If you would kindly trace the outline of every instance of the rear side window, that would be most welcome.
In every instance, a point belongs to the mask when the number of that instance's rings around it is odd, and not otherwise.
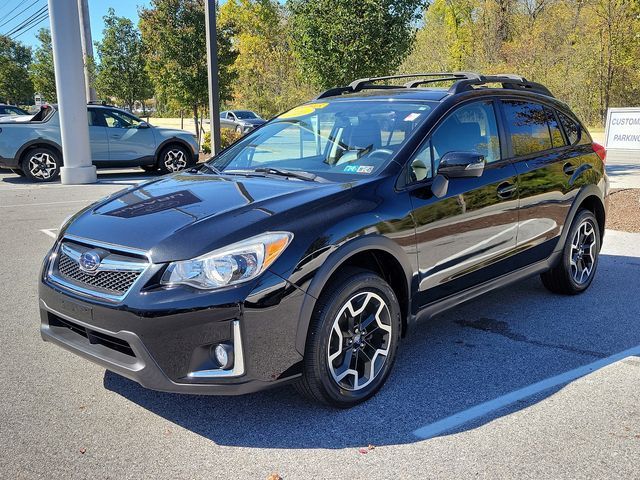
[[[552,143],[548,123],[548,115],[542,105],[527,102],[507,100],[503,104],[507,125],[510,131],[513,150],[515,156],[525,156],[537,152],[547,150],[552,148]]]
[[[581,127],[578,123],[566,115],[560,112],[557,112],[558,117],[563,127],[569,143],[569,145],[575,145],[579,144],[590,143],[591,141],[587,133]]]

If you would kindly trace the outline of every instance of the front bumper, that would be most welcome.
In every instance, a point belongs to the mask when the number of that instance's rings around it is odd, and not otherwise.
[[[299,377],[302,358],[295,346],[298,316],[304,293],[275,275],[265,275],[264,281],[250,292],[242,302],[229,302],[229,297],[221,298],[219,304],[212,298],[210,305],[202,306],[202,299],[196,298],[191,306],[183,299],[184,292],[168,290],[152,293],[131,291],[133,299],[119,304],[107,304],[84,298],[44,278],[40,282],[39,295],[42,338],[153,390],[191,394],[234,395],[249,393],[292,381]],[[221,370],[211,366],[210,350],[217,343],[232,343],[234,350],[234,368],[229,370]],[[171,301],[180,295],[179,306]],[[147,303],[149,309],[140,308]]]

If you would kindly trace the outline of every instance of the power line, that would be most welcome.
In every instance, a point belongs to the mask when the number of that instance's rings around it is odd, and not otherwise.
[[[17,26],[12,30],[5,35],[9,36],[13,36],[18,33],[22,34],[25,30],[28,31],[36,25],[42,22],[49,15],[47,10],[45,6],[33,15]]]
[[[11,10],[7,13],[4,15],[8,16],[9,15],[23,4],[27,1],[25,0],[23,0]],[[8,0],[5,4],[0,10],[5,8],[9,3],[9,1]]]
[[[47,9],[47,5],[45,5],[32,14],[27,18],[17,25],[11,28],[5,35],[10,36],[18,32],[28,25],[30,25],[33,20],[40,17],[44,14],[48,14]]]
[[[0,24],[0,28],[8,23],[9,23],[16,18],[22,14],[33,6],[41,0],[34,0],[34,1],[18,13],[12,17]],[[27,0],[23,0],[18,6],[19,6]]]
[[[30,27],[14,36],[13,39],[15,39],[19,37],[25,33],[31,30],[38,25],[49,18],[49,15],[47,11],[46,14],[39,20]]]

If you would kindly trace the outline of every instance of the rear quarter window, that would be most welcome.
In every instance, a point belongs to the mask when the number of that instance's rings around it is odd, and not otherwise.
[[[574,145],[590,143],[591,140],[587,132],[582,128],[580,124],[575,121],[568,116],[560,112],[557,112],[559,118],[564,130],[568,140],[569,145]]]

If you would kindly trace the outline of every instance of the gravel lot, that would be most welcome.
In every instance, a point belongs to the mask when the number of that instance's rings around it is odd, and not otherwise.
[[[240,397],[181,396],[150,391],[39,339],[36,283],[40,263],[62,219],[100,197],[146,177],[136,172],[101,174],[101,183],[89,186],[29,185],[15,176],[0,172],[0,297],[0,477],[9,479],[56,478],[165,478],[169,479],[220,478],[266,479],[272,473],[288,479],[333,478],[640,478],[640,409],[637,398],[640,381],[640,269],[640,234],[607,230],[598,272],[590,291],[578,297],[549,295],[537,278],[529,279],[451,310],[424,324],[401,344],[400,356],[387,386],[370,402],[348,411],[335,411],[307,403],[288,388]],[[452,427],[429,438],[421,435],[440,421]],[[521,399],[516,393],[532,385],[549,386]],[[553,379],[568,372],[581,372],[575,378],[559,383]]]
[[[612,191],[610,199],[610,210],[607,222],[607,226],[612,229],[629,232],[640,232],[640,189],[635,188],[633,189],[622,189]]]

